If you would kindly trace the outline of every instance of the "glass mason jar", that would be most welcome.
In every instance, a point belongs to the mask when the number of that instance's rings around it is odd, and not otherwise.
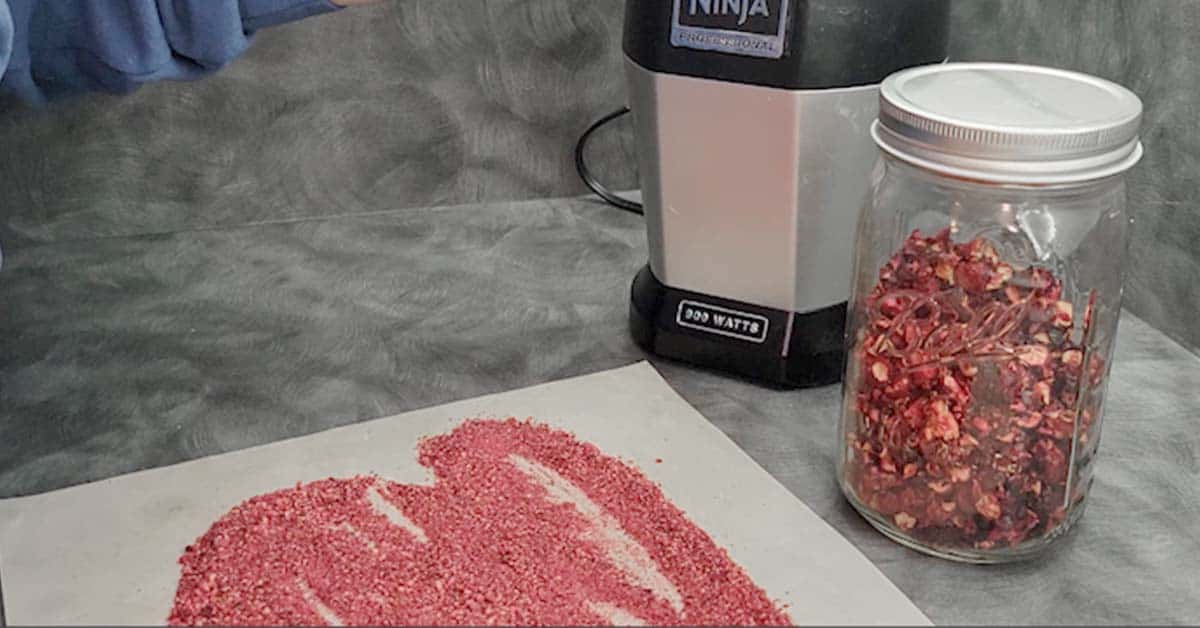
[[[1091,482],[1101,423],[1104,393],[1121,303],[1122,265],[1128,233],[1123,172],[1137,163],[1142,151],[1137,135],[1142,105],[1132,92],[1099,78],[1051,69],[1003,64],[943,64],[898,72],[882,84],[880,114],[871,131],[882,152],[857,234],[853,294],[850,304],[838,474],[844,495],[869,522],[892,539],[926,553],[969,562],[1000,562],[1031,556],[1062,535],[1081,514]]]

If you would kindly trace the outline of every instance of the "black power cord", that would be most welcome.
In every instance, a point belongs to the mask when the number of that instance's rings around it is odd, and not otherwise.
[[[629,107],[623,107],[602,117],[594,122],[582,133],[575,147],[575,163],[578,174],[587,187],[606,202],[620,209],[640,215],[644,214],[642,204],[617,195],[592,176],[587,166],[584,156],[584,151],[590,137],[595,131],[609,122],[630,113]]]

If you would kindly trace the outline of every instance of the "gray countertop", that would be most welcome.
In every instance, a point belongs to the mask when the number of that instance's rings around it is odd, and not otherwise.
[[[0,497],[29,494],[259,444],[403,411],[623,365],[647,357],[632,343],[626,330],[629,282],[646,257],[641,219],[587,200],[569,199],[389,212],[40,245],[5,251],[0,291]],[[840,498],[833,476],[837,387],[784,393],[658,360],[652,360],[676,389],[790,490],[851,540],[937,623],[1197,623],[1200,611],[1200,359],[1130,315],[1120,328],[1096,481],[1086,517],[1055,551],[1036,562],[987,568],[954,564],[905,551],[870,529]]]

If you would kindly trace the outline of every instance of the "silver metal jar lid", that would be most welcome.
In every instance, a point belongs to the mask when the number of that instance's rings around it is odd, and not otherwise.
[[[1137,163],[1143,152],[1138,136],[1143,104],[1133,92],[1110,81],[1080,73],[1036,66],[995,63],[949,63],[912,68],[890,75],[881,85],[879,118],[872,126],[872,135],[881,149],[897,158],[929,170],[960,177],[999,183],[1032,184],[1070,183],[1098,179],[1123,172]]]

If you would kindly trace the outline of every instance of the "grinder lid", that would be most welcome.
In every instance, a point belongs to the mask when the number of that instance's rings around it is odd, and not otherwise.
[[[1092,180],[1117,174],[1133,166],[1143,154],[1138,136],[1143,104],[1133,92],[1108,80],[1076,72],[1036,66],[998,63],[952,63],[907,69],[891,75],[880,86],[880,116],[871,131],[877,143],[887,154],[937,172],[992,182],[1046,184]]]
[[[626,0],[623,50],[629,59],[649,71],[796,90],[838,88],[876,84],[898,69],[945,60],[950,0]]]

